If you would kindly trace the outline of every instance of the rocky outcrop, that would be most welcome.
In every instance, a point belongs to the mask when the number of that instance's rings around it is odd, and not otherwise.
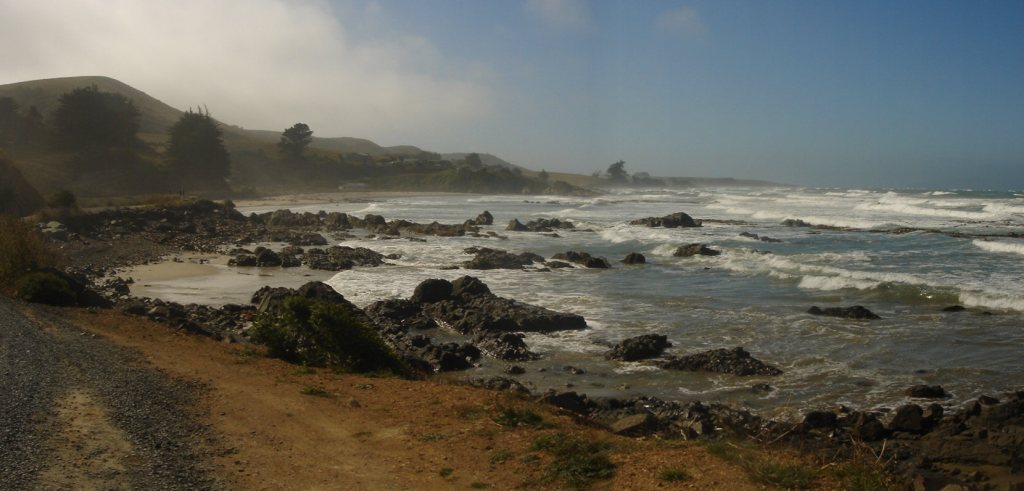
[[[521,269],[526,266],[530,266],[536,263],[544,263],[544,258],[536,254],[526,252],[518,254],[513,254],[503,250],[480,247],[466,248],[464,252],[475,255],[474,259],[464,262],[462,266],[467,269],[478,269],[482,270],[497,269]]]
[[[302,261],[311,269],[334,271],[346,270],[358,266],[378,266],[385,264],[383,255],[369,249],[361,247],[354,248],[346,246],[331,246],[325,250],[317,248],[305,250]]]
[[[531,221],[525,224],[521,223],[518,219],[514,219],[507,225],[506,230],[511,231],[549,232],[562,229],[574,229],[575,225],[571,222],[560,220],[556,218],[550,219],[542,219],[544,218]]]
[[[941,385],[916,385],[906,390],[906,395],[913,398],[938,399],[944,398],[950,396]]]
[[[701,353],[679,357],[671,357],[658,365],[665,369],[692,371],[703,371],[732,374],[740,376],[769,375],[773,376],[781,374],[781,370],[754,358],[740,346],[732,349],[716,349]]]
[[[812,315],[825,316],[853,319],[866,320],[874,320],[882,318],[861,305],[849,307],[832,307],[823,309],[813,305],[807,312]]]
[[[646,334],[626,339],[617,344],[609,351],[605,354],[605,358],[624,361],[634,361],[658,357],[662,354],[665,349],[672,346],[665,335],[653,334]]]
[[[646,263],[646,259],[644,255],[639,253],[630,253],[621,261],[625,264],[630,265],[638,264],[642,264]]]
[[[566,251],[568,252],[555,254],[551,259],[566,261],[582,265],[587,268],[604,269],[610,268],[611,266],[607,259],[593,256],[586,252]]]
[[[485,210],[474,219],[467,221],[467,225],[474,225],[478,226],[493,225],[493,216],[490,212]]]
[[[687,214],[682,212],[679,212],[661,217],[651,217],[634,220],[628,223],[632,225],[642,225],[650,227],[679,228],[680,227],[701,227],[701,221],[695,220]]]
[[[530,352],[518,332],[546,332],[587,328],[584,319],[578,315],[561,313],[496,296],[477,278],[466,276],[449,283],[445,280],[435,279],[423,281],[411,298],[404,300],[390,300],[373,304],[367,308],[367,313],[380,325],[406,328],[412,318],[414,323],[423,323],[422,319],[434,319],[462,334],[470,336],[481,350],[490,355],[506,361],[519,361],[535,359],[536,355]]]
[[[721,251],[710,248],[703,244],[698,243],[694,243],[679,247],[674,251],[673,256],[678,257],[689,257],[697,255],[708,256],[717,256],[721,254]]]

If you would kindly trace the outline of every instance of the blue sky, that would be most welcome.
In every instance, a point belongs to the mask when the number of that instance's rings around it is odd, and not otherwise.
[[[589,173],[622,158],[630,170],[662,175],[759,178],[807,185],[1002,188],[1024,188],[1024,2],[864,1],[597,1],[569,0],[480,1],[476,0],[288,2],[281,0],[206,2],[132,2],[127,0],[51,2],[48,10],[12,0],[1,0],[13,30],[27,25],[46,32],[66,31],[63,46],[86,45],[65,58],[24,31],[20,49],[0,48],[0,55],[14,60],[0,75],[0,83],[85,72],[114,76],[176,106],[206,103],[220,119],[248,127],[274,129],[306,120],[320,136],[361,136],[386,144],[412,144],[433,150],[490,152],[526,167]],[[180,23],[195,18],[209,19],[195,28],[199,40],[182,45]],[[93,12],[106,27],[89,31],[75,27],[71,21]],[[124,38],[137,47],[109,50]],[[161,64],[152,63],[152,51],[160,53]]]

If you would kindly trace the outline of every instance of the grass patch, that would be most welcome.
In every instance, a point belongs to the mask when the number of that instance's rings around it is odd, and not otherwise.
[[[359,431],[361,432],[354,433],[352,436],[356,438],[363,439],[364,439],[368,438],[372,436],[372,432],[368,431]]]
[[[44,238],[30,225],[10,215],[0,214],[0,282],[9,283],[29,272],[41,268],[54,265],[56,261],[56,257],[46,245]]]
[[[472,489],[488,489],[492,487],[492,485],[488,483],[480,482],[474,482],[468,486]]]
[[[551,428],[553,425],[545,421],[542,416],[533,411],[526,409],[518,409],[506,407],[500,410],[500,412],[492,418],[495,423],[506,428],[526,427],[541,428]]]
[[[332,394],[324,388],[319,386],[305,386],[300,392],[305,395],[328,398],[333,396]]]
[[[504,462],[510,459],[514,456],[513,452],[506,450],[501,450],[490,453],[488,459],[491,464],[496,464]]]
[[[831,473],[842,485],[842,489],[849,491],[885,491],[895,488],[890,478],[877,466],[854,463],[848,463],[839,465],[831,469]]]
[[[703,443],[704,448],[714,455],[725,461],[738,465],[753,480],[757,483],[786,489],[797,490],[809,489],[824,476],[819,469],[801,462],[788,461],[770,457],[763,452],[748,446],[741,446],[731,442],[722,440]]]
[[[663,469],[659,474],[659,480],[666,482],[678,482],[690,480],[692,477],[685,469],[673,467]]]
[[[314,368],[307,366],[302,366],[298,368],[293,372],[294,375],[301,376],[315,374],[316,372]]]
[[[451,476],[454,472],[454,469],[449,467],[445,467],[445,468],[440,469],[439,474],[442,478],[447,478]]]
[[[460,404],[453,407],[454,414],[461,419],[468,420],[476,420],[483,416],[486,412],[485,408],[481,406],[468,404]]]
[[[613,476],[615,471],[615,466],[610,460],[606,452],[608,445],[604,443],[585,440],[579,437],[563,433],[555,433],[542,436],[536,439],[531,447],[531,451],[542,451],[552,455],[553,459],[547,469],[546,481],[560,480],[569,486],[575,488],[582,488],[597,480],[607,479]]]
[[[448,435],[441,433],[429,433],[419,436],[418,438],[420,441],[429,442],[444,440],[448,438]]]

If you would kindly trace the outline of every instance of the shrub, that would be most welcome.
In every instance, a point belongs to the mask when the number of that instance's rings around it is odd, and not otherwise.
[[[560,479],[573,488],[584,488],[594,481],[601,479],[608,479],[614,475],[615,466],[609,459],[605,452],[607,445],[601,443],[587,441],[575,436],[562,433],[556,433],[543,436],[538,438],[530,449],[534,451],[543,451],[552,455],[553,459],[547,470],[547,478],[551,480]]]
[[[76,296],[67,282],[62,278],[52,273],[46,272],[34,272],[23,276],[16,282],[16,292],[19,297],[30,302],[40,303],[63,306],[74,305],[76,301]]]
[[[76,210],[78,209],[77,198],[70,190],[60,190],[48,196],[47,201],[47,206],[60,209]]]
[[[53,256],[47,248],[43,239],[37,231],[31,226],[14,217],[7,215],[0,215],[0,281],[6,284],[31,271],[52,264],[54,260]]]
[[[355,318],[341,305],[298,297],[292,297],[285,300],[279,314],[265,314],[255,322],[251,333],[252,341],[268,346],[268,355],[288,361],[316,367],[329,367],[341,371],[362,372],[388,372],[398,375],[408,375],[411,370],[384,343],[375,331]]]

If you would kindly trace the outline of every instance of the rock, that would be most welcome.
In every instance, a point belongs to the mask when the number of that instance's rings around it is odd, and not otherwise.
[[[644,412],[621,418],[608,427],[615,434],[626,436],[639,436],[649,434],[657,429],[658,419],[649,413]]]
[[[802,423],[802,427],[807,430],[814,429],[832,429],[836,427],[838,422],[838,417],[833,411],[812,411],[807,413]]]
[[[925,429],[925,423],[921,407],[915,404],[902,405],[896,410],[896,414],[890,422],[888,428],[892,431],[900,431],[910,433],[922,433]]]
[[[644,225],[650,227],[663,227],[667,228],[690,227],[701,227],[701,222],[695,220],[687,214],[682,212],[678,212],[662,217],[652,217],[634,220],[629,223],[632,225]]]
[[[326,249],[308,249],[303,256],[303,261],[311,269],[334,271],[349,269],[356,266],[379,266],[384,264],[384,255],[363,247],[332,246]]]
[[[653,334],[646,334],[624,340],[617,344],[609,351],[605,354],[605,358],[626,361],[633,361],[652,358],[660,356],[666,348],[672,346],[665,335]]]
[[[482,270],[497,269],[520,269],[526,266],[532,265],[536,262],[543,263],[544,258],[536,254],[526,252],[518,254],[513,254],[503,250],[477,247],[465,249],[465,253],[475,254],[474,258],[463,263],[463,267],[470,269],[478,269]]]
[[[484,211],[476,217],[477,218],[471,222],[476,225],[493,225],[493,215],[488,211]]]
[[[525,373],[527,371],[522,366],[516,365],[510,365],[505,367],[504,372],[511,375],[520,375]]]
[[[256,256],[252,255],[245,254],[241,254],[233,258],[228,261],[228,266],[247,267],[254,267],[258,265],[258,260]]]
[[[539,356],[529,350],[524,340],[524,336],[518,333],[502,332],[481,332],[474,337],[474,341],[480,349],[489,355],[504,361],[529,361],[539,359]]]
[[[958,305],[952,305],[954,306],[949,306],[942,309],[943,312],[959,312],[967,310],[965,307]]]
[[[770,243],[779,243],[783,241],[781,240],[765,236],[759,236],[758,234],[744,231],[739,234],[740,236],[749,238],[763,242]]]
[[[489,287],[476,277],[468,276],[464,276],[452,282],[453,289],[451,295],[461,299],[466,300],[473,297],[489,295],[491,294]]]
[[[805,221],[798,219],[786,219],[781,222],[781,225],[789,227],[812,227],[813,225]]]
[[[678,247],[672,255],[676,257],[688,257],[696,255],[711,256],[717,256],[721,254],[721,251],[711,249],[704,244],[694,243]]]
[[[417,303],[432,303],[444,300],[450,297],[453,291],[453,284],[447,280],[439,279],[428,279],[420,283],[416,288],[410,300]]]
[[[814,315],[827,316],[852,319],[871,320],[880,319],[880,317],[863,306],[858,305],[850,307],[832,307],[823,309],[813,305],[806,313]]]
[[[590,403],[585,395],[578,394],[575,392],[565,392],[557,393],[552,391],[545,394],[541,397],[540,401],[576,414],[585,415],[589,413],[589,405]]]
[[[560,220],[556,218],[550,219],[545,219],[541,218],[524,224],[515,219],[509,222],[505,230],[512,231],[551,232],[555,230],[564,229],[571,229],[576,228],[574,224],[570,222]]]
[[[512,219],[506,227],[505,231],[528,231],[529,229],[517,219]]]
[[[513,379],[507,377],[495,376],[496,377],[472,379],[468,381],[469,385],[490,390],[503,391],[511,392],[525,395],[530,393],[529,389],[519,382]]]
[[[926,385],[916,385],[906,390],[906,393],[909,397],[920,398],[934,399],[947,397],[948,393],[939,385],[934,385],[930,386]]]
[[[257,266],[264,267],[276,267],[282,265],[282,261],[279,255],[273,251],[265,248],[264,250],[260,251],[256,257],[257,261]]]
[[[621,261],[625,264],[642,264],[646,263],[646,259],[644,255],[639,253],[630,253]]]
[[[741,376],[764,375],[778,375],[783,372],[774,366],[768,365],[754,358],[740,346],[732,349],[717,349],[697,354],[678,357],[671,357],[658,365],[662,368],[667,369],[693,371],[704,371],[733,374]]]
[[[611,267],[611,266],[606,259],[592,256],[587,252],[568,251],[565,253],[559,253],[553,256],[552,259],[569,261],[575,263],[580,264],[588,268],[606,269]]]

